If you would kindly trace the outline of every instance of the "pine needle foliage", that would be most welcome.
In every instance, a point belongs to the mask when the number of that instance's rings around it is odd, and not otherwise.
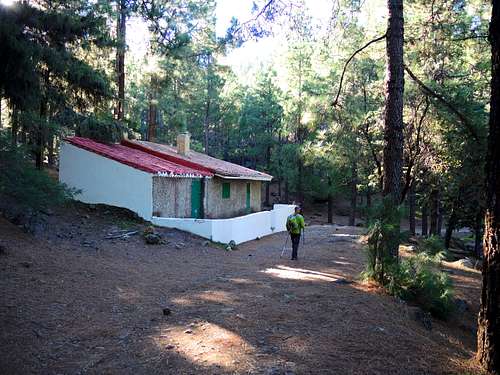
[[[73,197],[77,191],[66,187],[66,186],[57,182],[44,171],[37,170],[27,156],[26,150],[16,146],[12,146],[10,140],[0,131],[0,201],[10,205],[14,205],[19,208],[23,209],[40,210],[63,204]]]

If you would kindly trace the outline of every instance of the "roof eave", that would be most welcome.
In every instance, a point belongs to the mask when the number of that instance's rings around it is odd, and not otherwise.
[[[242,180],[246,180],[265,181],[271,181],[273,178],[273,176],[265,175],[267,176],[232,176],[220,174],[217,174],[216,172],[215,176],[224,179]]]

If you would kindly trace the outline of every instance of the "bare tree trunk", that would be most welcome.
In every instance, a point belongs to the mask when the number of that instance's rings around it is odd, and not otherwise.
[[[351,187],[350,206],[349,225],[354,227],[355,223],[357,206],[357,182],[358,178],[357,173],[357,165],[355,159],[351,164]]]
[[[13,103],[12,105],[12,109],[11,130],[11,141],[12,145],[16,146],[18,141],[19,119],[19,112],[17,108]]]
[[[438,219],[439,210],[439,206],[438,191],[436,190],[432,190],[430,196],[430,235],[437,235]]]
[[[482,241],[483,227],[484,219],[482,210],[478,210],[478,212],[476,216],[475,226],[474,230],[475,232],[474,251],[475,255],[479,260],[482,256],[482,249],[481,245]]]
[[[284,195],[285,203],[289,203],[289,184],[288,179],[285,180]]]
[[[372,194],[370,189],[369,187],[366,191],[366,206],[367,208],[371,208],[372,204]]]
[[[477,358],[484,369],[492,374],[500,374],[500,178],[499,174],[500,168],[500,3],[492,0],[492,13],[489,33],[492,55],[492,67],[491,92],[488,149],[486,163],[486,202],[485,225],[483,247],[483,260],[481,301],[478,319],[477,345],[478,349]]]
[[[2,98],[0,95],[0,129],[4,128],[3,127],[2,116]]]
[[[114,110],[115,118],[120,122],[124,121],[125,109],[125,61],[126,39],[126,29],[127,11],[126,0],[117,0],[117,39],[118,45],[116,55],[116,82],[118,90],[118,99]]]
[[[50,135],[48,138],[47,145],[47,153],[48,165],[52,168],[55,164],[54,144],[55,139],[54,135]]]
[[[399,205],[401,198],[401,182],[403,158],[403,101],[404,83],[403,50],[404,23],[403,14],[403,0],[387,0],[389,14],[386,41],[387,62],[386,81],[386,97],[384,127],[383,170],[383,196],[388,197],[394,208]],[[397,258],[399,245],[399,223],[393,223],[395,227],[391,234],[391,238],[386,241],[388,255]]]
[[[453,231],[454,231],[457,223],[457,215],[454,207],[452,207],[451,210],[450,216],[449,216],[445,234],[444,243],[445,248],[449,250]]]
[[[328,223],[331,224],[333,223],[333,201],[332,182],[332,178],[330,177],[328,177]]]
[[[416,234],[416,218],[415,220],[416,211],[415,186],[415,182],[413,181],[410,186],[409,189],[408,199],[409,207],[409,229],[411,234],[414,235]]]
[[[150,82],[151,86],[150,91],[149,105],[148,116],[148,123],[147,140],[151,142],[155,142],[156,138],[157,129],[157,111],[156,88],[156,80],[153,75]]]
[[[421,216],[422,214],[421,223],[421,234],[423,237],[427,237],[428,235],[428,206],[427,201],[421,208]]]
[[[437,229],[437,233],[440,237],[442,233],[442,231],[444,216],[443,206],[441,200],[439,200],[438,212]]]
[[[301,159],[302,158],[299,158],[298,167],[298,175],[297,194],[297,199],[301,206],[302,204],[303,206],[304,198],[303,177],[303,163]]]

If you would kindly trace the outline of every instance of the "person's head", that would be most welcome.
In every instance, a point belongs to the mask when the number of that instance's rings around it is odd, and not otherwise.
[[[300,206],[295,206],[295,211],[294,209],[295,214],[299,214],[301,213],[301,209]]]

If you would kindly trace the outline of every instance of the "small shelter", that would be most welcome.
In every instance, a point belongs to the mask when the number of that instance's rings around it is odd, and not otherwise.
[[[261,182],[272,180],[272,176],[200,153],[190,150],[190,135],[186,132],[177,136],[177,147],[142,141],[123,140],[120,144],[103,144],[87,138],[75,137],[66,138],[61,147],[59,177],[61,182],[80,191],[75,198],[87,203],[101,203],[130,209],[146,220],[150,220],[154,217],[175,218],[218,219],[231,218],[261,211]]]

